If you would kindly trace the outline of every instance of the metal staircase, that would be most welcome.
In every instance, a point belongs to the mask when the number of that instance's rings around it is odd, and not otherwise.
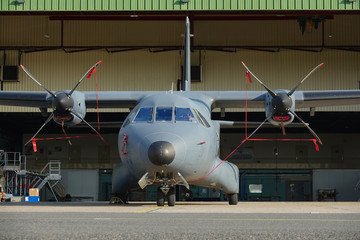
[[[26,156],[21,155],[20,152],[5,152],[2,150],[0,150],[0,168],[4,174],[5,180],[5,193],[9,194],[13,194],[15,196],[23,196],[28,194],[28,190],[31,178],[31,176],[27,176],[26,171]]]
[[[61,162],[57,160],[50,160],[45,166],[40,172],[41,173],[35,173],[31,172],[31,174],[36,175],[36,177],[33,181],[33,183],[32,187],[34,188],[38,188],[40,192],[43,187],[47,185],[52,193],[56,201],[58,201],[58,196],[61,198],[64,194],[63,187],[60,183],[61,179]]]
[[[48,162],[45,166],[40,172],[32,171],[26,169],[26,156],[22,156],[20,152],[5,152],[0,149],[0,169],[3,172],[5,180],[5,186],[4,191],[6,194],[10,194],[14,196],[25,196],[29,194],[29,188],[39,188],[40,191],[44,186],[48,186],[54,197],[57,202],[59,198],[63,198],[65,195],[65,190],[62,184],[60,183],[61,179],[61,162],[57,160],[52,160]]]

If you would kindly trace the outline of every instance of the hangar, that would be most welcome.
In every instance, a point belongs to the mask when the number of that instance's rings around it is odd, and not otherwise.
[[[1,91],[42,91],[18,67],[21,63],[50,90],[71,89],[87,69],[99,60],[103,61],[97,72],[97,87],[94,79],[87,79],[78,89],[84,91],[105,90],[140,91],[152,90],[169,91],[181,79],[183,35],[183,23],[186,15],[190,17],[193,35],[192,42],[193,90],[245,90],[245,72],[240,61],[246,62],[253,72],[272,89],[291,89],[317,64],[324,62],[324,66],[300,87],[304,90],[360,89],[360,14],[360,2],[347,0],[287,1],[262,0],[256,1],[233,0],[229,1],[202,0],[100,1],[76,1],[72,0],[44,1],[15,0],[0,4],[0,35]],[[357,145],[360,139],[358,122],[360,105],[341,107],[325,107],[313,109],[298,109],[298,113],[319,135],[324,143],[318,153],[309,142],[249,142],[229,159],[239,167],[241,173],[240,200],[314,201],[323,199],[353,201],[359,199],[357,183],[360,179],[360,167]],[[94,138],[81,138],[73,140],[71,146],[64,140],[38,141],[36,154],[31,145],[23,146],[45,121],[47,112],[32,108],[1,106],[0,148],[6,153],[17,152],[26,157],[26,169],[41,169],[51,160],[60,160],[63,190],[75,199],[109,200],[111,193],[111,175],[113,167],[120,161],[117,155],[117,137],[120,125],[103,125],[100,131],[111,147]],[[299,139],[312,138],[304,128],[287,128],[285,138],[278,128],[264,128],[256,134],[259,138],[274,139],[294,138]],[[234,129],[223,129],[221,136],[221,156],[225,157],[244,139],[244,128]],[[100,112],[101,122],[122,122],[125,118],[129,109],[107,109]],[[214,109],[213,115],[214,119],[235,119],[243,122],[245,109]],[[202,200],[219,200],[223,197],[221,192],[200,188],[192,188],[192,198]],[[61,127],[51,121],[38,137],[53,138],[63,135]],[[92,136],[91,130],[80,127],[67,129],[68,136]],[[133,200],[153,200],[155,192],[150,190],[137,192],[131,196]],[[264,118],[264,111],[249,111],[248,121],[261,122]],[[96,111],[88,111],[86,119],[92,122],[97,120]],[[262,90],[261,86],[254,82],[248,86],[248,90]],[[41,192],[41,199],[51,199],[52,195],[46,190]],[[178,198],[184,195],[182,189],[178,189]]]

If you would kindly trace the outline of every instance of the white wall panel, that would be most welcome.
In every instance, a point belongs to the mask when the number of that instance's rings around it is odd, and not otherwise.
[[[92,197],[94,201],[98,201],[99,191],[99,174],[98,170],[83,170],[71,169],[67,169],[61,171],[62,178],[61,182],[65,189],[65,194],[69,194],[73,197]],[[85,199],[88,201],[91,199]]]
[[[313,192],[314,200],[318,199],[317,198],[317,191],[320,189],[336,189],[337,194],[336,197],[336,201],[357,201],[360,197],[360,193],[355,191],[355,187],[360,179],[360,170],[327,170],[314,170],[313,175]]]

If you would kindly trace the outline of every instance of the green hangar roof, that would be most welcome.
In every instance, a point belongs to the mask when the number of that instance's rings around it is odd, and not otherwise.
[[[360,0],[0,0],[0,14],[6,14],[6,12],[19,13],[23,12],[52,11],[66,12],[69,11],[142,11],[271,11],[275,10],[298,11],[349,11],[360,10]]]

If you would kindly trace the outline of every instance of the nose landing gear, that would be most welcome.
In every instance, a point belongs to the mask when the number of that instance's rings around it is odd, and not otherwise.
[[[164,206],[165,202],[166,197],[167,198],[168,204],[168,206],[175,206],[175,187],[173,186],[162,186],[157,189],[157,206]]]

